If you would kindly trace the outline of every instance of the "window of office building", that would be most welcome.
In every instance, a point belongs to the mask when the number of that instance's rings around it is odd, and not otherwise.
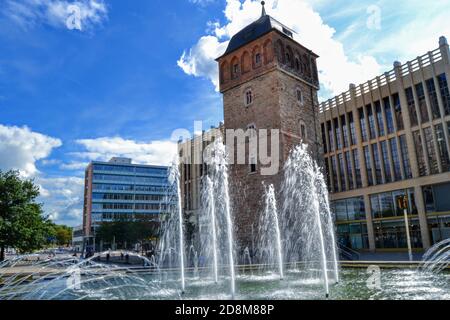
[[[391,138],[393,139],[389,139],[389,143],[391,150],[392,157],[394,169],[394,177],[396,181],[398,181],[402,180],[402,176],[400,158],[397,145],[396,138]]]
[[[418,125],[418,119],[416,109],[415,107],[414,96],[412,88],[411,87],[406,89],[405,88],[405,92],[407,103],[409,113],[411,122],[411,126],[415,126]]]
[[[340,131],[339,123],[337,118],[335,118],[333,122],[334,124],[335,133],[336,143],[336,149],[339,150],[342,148],[341,139],[341,129]]]
[[[367,249],[369,248],[368,236],[367,231],[367,224],[363,223],[354,223],[350,224],[345,224],[337,225],[337,233],[339,245],[340,244],[354,250]]]
[[[324,152],[324,153],[328,153],[326,140],[325,131],[325,126],[323,122],[321,125],[322,139],[323,146]]]
[[[348,128],[346,120],[345,115],[342,115],[341,118],[342,130],[343,134],[343,138],[344,148],[345,148],[349,147],[348,136]]]
[[[362,135],[362,141],[365,142],[368,140],[366,125],[365,119],[364,112],[363,108],[361,108],[357,111],[359,111],[359,115],[361,131]]]
[[[357,188],[361,188],[362,186],[362,181],[361,168],[359,158],[359,153],[356,149],[352,151],[355,169],[356,186]]]
[[[403,135],[399,137],[399,139],[401,152],[403,163],[404,168],[405,172],[405,178],[407,179],[411,179],[412,177],[412,173],[410,165],[408,150],[406,139],[406,137],[407,136]]]
[[[353,182],[353,174],[352,170],[351,157],[350,152],[345,152],[346,163],[347,167],[347,171],[348,175],[349,183],[348,189],[350,190],[354,189]]]
[[[448,152],[447,144],[446,143],[442,124],[439,124],[435,126],[436,136],[438,146],[438,150],[440,155],[443,171],[450,171],[450,160]]]
[[[428,79],[427,81],[426,79],[426,84],[428,92],[429,99],[430,101],[433,118],[433,119],[437,119],[441,117],[436,89],[434,81],[434,79]]]
[[[325,158],[325,174],[327,181],[328,190],[331,190],[330,173],[331,174],[328,161],[329,158]]]
[[[429,232],[430,230],[431,236],[432,244],[435,244],[447,239],[450,239],[450,216],[437,216],[435,217],[429,217],[428,220]]]
[[[394,107],[396,122],[397,126],[397,130],[402,130],[404,129],[404,125],[403,121],[402,112],[399,94],[397,93],[396,93],[392,96],[394,103]]]
[[[378,150],[378,145],[376,144],[372,144],[372,151],[374,159],[375,168],[376,182],[378,184],[382,183],[382,173],[381,162]]]
[[[331,207],[336,217],[336,222],[346,222],[351,221],[366,220],[366,215],[363,197],[357,197],[341,200],[331,202]]]
[[[333,152],[335,149],[334,137],[332,128],[331,121],[327,121],[327,127],[329,142],[329,152]]]
[[[415,85],[416,92],[418,99],[419,106],[419,110],[421,118],[422,123],[428,122],[429,120],[428,112],[426,102],[424,88],[422,84],[423,83],[420,83]]]
[[[427,174],[425,158],[423,150],[422,140],[421,138],[420,131],[414,131],[413,134],[414,142],[416,151],[416,155],[418,163],[419,169],[419,175],[422,176],[426,176]]]
[[[356,132],[355,125],[353,117],[353,113],[351,112],[349,112],[348,115],[349,122],[350,134],[350,145],[354,145],[357,143],[356,136]]]
[[[334,191],[337,192],[339,191],[338,182],[338,176],[337,169],[336,156],[332,156],[331,159],[332,164],[332,168],[333,174],[332,172],[333,177]]]
[[[446,212],[450,212],[450,183],[444,183],[446,184],[441,184],[423,187],[424,199],[427,211],[427,213]]]
[[[444,107],[444,111],[446,116],[450,115],[450,93],[447,80],[445,73],[438,76],[438,80],[439,84]]]
[[[371,186],[374,184],[372,170],[371,160],[369,148],[370,147],[366,146],[364,148],[364,155],[367,172],[368,183],[370,187]]]
[[[438,174],[439,172],[437,157],[434,146],[432,132],[431,126],[426,128],[424,128],[424,135],[427,154],[430,167],[431,174]]]
[[[343,154],[341,152],[339,155],[338,153],[338,158],[340,174],[341,190],[342,191],[348,190],[347,189],[345,175],[345,170]]]
[[[392,134],[394,131],[394,124],[391,106],[389,97],[387,97],[383,99],[383,100],[385,112],[388,134]]]
[[[386,183],[388,183],[392,182],[392,178],[390,168],[389,154],[388,153],[387,141],[383,141],[380,143],[382,155],[384,167]]]
[[[404,220],[397,220],[395,221],[379,221],[374,223],[374,228],[376,247],[380,249],[386,249],[407,248],[407,242],[406,229]],[[410,234],[411,244],[413,248],[421,248],[422,244],[419,221],[418,219],[411,219],[410,222]]]
[[[375,104],[375,109],[377,118],[378,126],[378,131],[380,136],[384,136],[385,134],[383,117],[382,110],[381,106],[380,101],[376,101]]]
[[[372,110],[372,106],[370,104],[366,106],[366,111],[368,119],[370,136],[370,139],[375,139],[376,137],[375,118]]]
[[[408,190],[400,190],[372,195],[370,197],[373,218],[376,219],[396,217],[396,216],[401,217],[405,214],[399,205],[398,200],[406,196],[408,197],[408,213],[411,215],[417,215],[417,209],[415,201],[414,190],[410,189]]]

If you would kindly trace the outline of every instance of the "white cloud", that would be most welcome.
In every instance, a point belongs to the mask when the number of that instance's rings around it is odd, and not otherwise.
[[[3,14],[24,28],[28,28],[38,24],[47,24],[56,27],[75,29],[81,31],[90,30],[93,26],[101,24],[107,17],[107,8],[103,0],[79,0],[75,1],[61,0],[5,0],[6,2],[0,10]]]
[[[74,226],[82,224],[82,217],[84,182],[84,178],[72,177],[62,177],[48,178],[40,177],[36,179],[41,188],[41,198],[44,203],[44,212],[54,221],[72,226]]]
[[[77,143],[81,145],[85,148],[85,151],[74,153],[75,156],[83,159],[103,161],[107,161],[113,157],[127,157],[132,159],[133,163],[159,165],[167,165],[171,163],[176,155],[177,149],[177,143],[168,140],[162,141],[140,142],[137,141],[124,139],[120,137],[102,137],[104,138],[90,139],[85,139],[77,140]]]
[[[32,131],[27,127],[5,126],[0,124],[0,169],[6,171],[12,169],[19,170],[24,177],[33,177],[38,173],[38,169],[36,167],[36,161],[47,158],[51,153],[53,149],[61,146],[62,142],[58,139],[54,138],[38,133]]]
[[[320,55],[318,62],[321,84],[326,91],[337,94],[348,89],[348,85],[352,82],[357,83],[363,82],[381,73],[381,68],[374,57],[362,54],[351,60],[346,54],[342,43],[335,39],[335,29],[325,24],[320,15],[311,6],[309,0],[266,0],[266,11],[275,18],[293,29],[298,33],[296,40]],[[224,12],[227,22],[222,25],[215,23],[213,34],[203,36],[191,49],[184,52],[178,63],[185,73],[199,77],[209,78],[217,88],[218,80],[218,67],[214,60],[226,49],[227,41],[236,33],[259,17],[261,12],[260,1],[250,0],[241,1],[237,0],[228,0]]]

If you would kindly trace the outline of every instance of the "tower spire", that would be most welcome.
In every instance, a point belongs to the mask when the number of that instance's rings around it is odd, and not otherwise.
[[[266,16],[265,5],[265,1],[261,1],[262,9],[262,16],[261,14],[262,17]]]

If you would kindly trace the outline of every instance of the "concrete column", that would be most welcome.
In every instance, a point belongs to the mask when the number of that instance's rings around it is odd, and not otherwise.
[[[401,106],[403,119],[405,130],[406,140],[408,148],[408,154],[413,178],[419,177],[419,171],[415,145],[411,129],[411,122],[407,102],[406,96],[404,90],[403,78],[401,68],[401,63],[397,61],[394,65],[395,70],[397,87]]]
[[[373,223],[372,214],[372,210],[371,206],[370,197],[368,194],[365,194],[364,197],[365,210],[366,214],[367,225],[368,235],[369,245],[369,249],[372,253],[376,250],[375,239]]]
[[[421,230],[421,234],[423,245],[423,247],[426,251],[431,245],[430,237],[427,218],[426,211],[423,194],[421,186],[415,186],[414,189],[416,204],[418,212],[420,228]]]

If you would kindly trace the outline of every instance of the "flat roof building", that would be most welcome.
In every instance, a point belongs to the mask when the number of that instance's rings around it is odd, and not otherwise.
[[[85,236],[89,236],[93,235],[94,229],[103,222],[108,222],[123,218],[130,219],[159,219],[159,214],[165,213],[169,185],[168,178],[168,168],[163,166],[142,165],[132,164],[132,160],[127,158],[113,158],[108,162],[101,162],[95,161],[90,163],[87,168],[85,174],[85,188],[83,218],[83,227]]]
[[[408,197],[409,223],[412,247],[416,249],[428,248],[433,244],[450,237],[450,94],[449,90],[450,70],[450,53],[446,37],[440,37],[439,48],[406,63],[394,62],[394,69],[363,84],[350,86],[350,90],[322,103],[320,107],[320,119],[326,169],[332,204],[332,209],[335,213],[339,240],[341,244],[357,250],[404,250],[407,246],[405,221],[398,200],[404,196]]]

